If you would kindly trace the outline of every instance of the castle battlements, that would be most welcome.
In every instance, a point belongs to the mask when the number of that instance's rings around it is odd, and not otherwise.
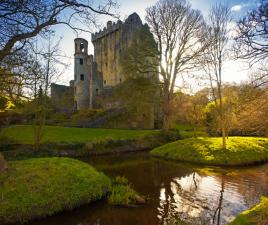
[[[91,37],[91,41],[94,42],[99,39],[116,31],[123,27],[124,25],[135,24],[139,26],[140,25],[142,25],[142,22],[138,14],[136,13],[132,13],[134,14],[129,15],[127,19],[126,19],[124,23],[120,20],[119,20],[115,23],[116,22],[109,21],[107,22],[107,26],[103,29],[98,32],[94,33]]]
[[[107,22],[107,26],[102,30],[100,30],[100,31],[93,34],[92,34],[91,38],[92,42],[96,41],[96,40],[101,38],[115,31],[120,29],[122,25],[123,24],[121,20],[118,20],[117,23],[110,21]]]

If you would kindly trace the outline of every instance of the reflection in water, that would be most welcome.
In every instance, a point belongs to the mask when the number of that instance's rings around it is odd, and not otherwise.
[[[149,203],[144,206],[136,208],[126,208],[109,206],[105,200],[82,207],[70,212],[63,213],[43,220],[33,222],[28,225],[139,225],[164,225],[174,218],[197,224],[208,225],[222,225],[227,223],[242,211],[257,203],[260,196],[268,194],[268,164],[247,169],[237,169],[199,168],[183,164],[177,164],[151,158],[146,154],[126,154],[128,155],[109,156],[93,158],[87,161],[98,169],[110,176],[124,176],[132,183],[134,188],[140,193],[149,198]]]
[[[225,185],[225,179],[224,174],[219,176],[211,175],[204,175],[200,173],[194,172],[192,174],[181,177],[175,177],[164,187],[160,189],[158,216],[161,221],[161,225],[167,223],[173,216],[193,223],[219,225],[224,224],[230,221],[241,211],[247,208],[243,197],[235,186],[231,185]]]

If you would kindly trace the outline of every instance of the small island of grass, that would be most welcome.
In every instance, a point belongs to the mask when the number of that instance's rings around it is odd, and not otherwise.
[[[161,146],[152,150],[151,154],[155,156],[178,161],[190,162],[195,163],[209,165],[227,165],[225,166],[246,165],[253,164],[259,162],[268,161],[268,138],[240,137],[229,137],[228,140],[227,149],[223,150],[221,146],[221,138],[215,137],[205,137],[203,138],[192,138],[181,140],[164,145]]]
[[[234,221],[229,224],[230,225],[247,225],[268,224],[268,197],[262,197],[260,203],[248,210],[243,211],[240,215],[238,215]]]
[[[19,223],[25,222],[32,219],[48,216],[64,210],[70,210],[78,206],[95,201],[103,197],[110,189],[111,184],[110,179],[86,163],[77,160],[66,158],[40,158],[9,162],[9,167],[8,171],[0,174],[0,192],[1,196],[0,207],[0,224]]]

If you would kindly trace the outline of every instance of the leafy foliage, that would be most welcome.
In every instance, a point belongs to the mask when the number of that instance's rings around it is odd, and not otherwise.
[[[137,202],[137,198],[139,198],[138,194],[132,188],[128,182],[128,181],[126,178],[117,176],[113,181],[113,184],[110,195],[109,194],[108,200],[109,204],[114,205],[125,205],[136,204]]]

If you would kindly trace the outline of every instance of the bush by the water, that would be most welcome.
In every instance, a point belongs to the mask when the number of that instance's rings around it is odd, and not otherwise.
[[[78,123],[92,120],[92,119],[96,118],[105,114],[105,110],[101,109],[82,109],[84,110],[79,110],[79,111],[72,115],[71,120],[74,122],[78,122]]]
[[[77,160],[66,158],[46,158],[30,159],[26,160],[9,162],[9,167],[8,171],[0,174],[0,191],[1,195],[0,208],[0,224],[15,223],[25,222],[32,219],[48,216],[64,210],[70,210],[81,205],[95,201],[101,198],[109,192],[111,184],[110,179],[86,163]]]
[[[192,138],[181,140],[171,143],[166,144],[152,150],[151,154],[158,157],[162,157],[168,159],[197,163],[211,165],[245,165],[268,160],[268,138],[240,137],[229,137],[227,143],[227,149],[225,150],[222,149],[222,138],[210,138]]]
[[[126,178],[117,176],[113,181],[113,183],[110,195],[109,194],[108,200],[109,204],[114,205],[125,205],[125,206],[137,204],[144,204],[145,202],[143,198],[139,196],[135,190],[131,187],[127,179]]]

